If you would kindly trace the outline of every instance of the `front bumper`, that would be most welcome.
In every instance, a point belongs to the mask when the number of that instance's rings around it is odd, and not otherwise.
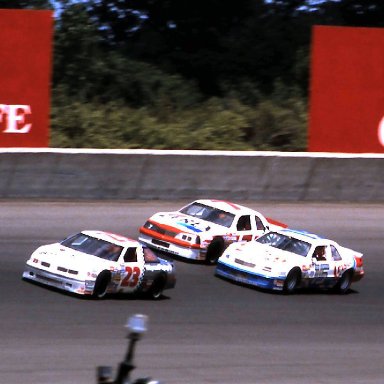
[[[93,292],[95,281],[83,281],[72,279],[43,270],[27,265],[23,273],[23,277],[24,279],[32,281],[52,287],[73,293],[84,295],[91,295]]]
[[[219,261],[216,267],[215,274],[221,277],[238,282],[244,284],[253,286],[264,289],[278,290],[281,291],[284,285],[284,280],[257,274],[251,273],[247,271],[240,269],[234,268],[223,263]]]
[[[192,260],[205,260],[206,256],[206,249],[194,249],[180,246],[167,241],[161,240],[156,239],[147,235],[141,233],[138,238],[139,241],[145,244],[149,247],[159,250],[166,253],[176,255],[176,256]]]

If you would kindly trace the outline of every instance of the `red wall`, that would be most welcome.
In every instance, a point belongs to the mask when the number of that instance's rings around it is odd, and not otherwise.
[[[313,28],[312,47],[310,113],[309,138],[309,151],[339,152],[354,153],[384,153],[384,29],[379,28],[334,27],[317,26]]]
[[[53,17],[53,11],[13,10],[0,10],[0,29],[1,33],[0,46],[0,147],[47,147],[49,143],[50,84],[51,76]]]

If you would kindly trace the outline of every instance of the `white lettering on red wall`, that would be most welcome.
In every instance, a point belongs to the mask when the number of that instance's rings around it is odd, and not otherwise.
[[[378,135],[379,141],[382,146],[384,146],[384,115],[379,124],[378,132]]]
[[[33,124],[27,122],[27,118],[32,114],[30,105],[14,105],[0,104],[0,125],[2,132],[6,133],[17,134],[22,134],[29,133]]]

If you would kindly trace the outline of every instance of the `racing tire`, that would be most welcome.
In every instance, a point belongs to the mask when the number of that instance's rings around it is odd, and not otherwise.
[[[334,288],[334,291],[337,293],[341,294],[345,294],[350,288],[352,281],[352,271],[350,270],[348,270],[344,272],[336,284]]]
[[[284,282],[283,291],[286,294],[290,294],[294,293],[298,286],[299,286],[301,278],[301,270],[298,268],[293,268],[288,274]]]
[[[149,297],[154,300],[157,300],[161,298],[162,297],[166,281],[166,278],[163,276],[165,275],[159,275],[154,281],[151,287],[148,292]]]
[[[100,299],[106,296],[108,286],[111,280],[111,275],[109,271],[102,271],[98,276],[96,280],[95,285],[93,292],[93,297],[99,299]]]
[[[222,254],[224,250],[224,243],[223,239],[219,238],[215,239],[214,239],[208,247],[206,257],[206,264],[211,265],[215,265]]]

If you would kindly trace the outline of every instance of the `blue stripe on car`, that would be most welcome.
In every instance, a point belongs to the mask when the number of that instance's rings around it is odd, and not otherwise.
[[[177,222],[178,225],[183,226],[193,231],[194,232],[201,232],[203,231],[197,228],[192,225],[185,223],[181,222]]]
[[[262,288],[269,289],[275,289],[282,290],[282,284],[278,286],[274,283],[278,280],[283,282],[283,279],[274,277],[269,277],[259,274],[251,273],[240,268],[234,266],[230,266],[226,264],[219,261],[216,268],[216,274],[225,278],[227,278],[238,282],[247,284]]]
[[[282,232],[289,233],[295,233],[304,236],[314,239],[321,239],[323,238],[315,234],[301,230],[287,229],[283,229]]]

